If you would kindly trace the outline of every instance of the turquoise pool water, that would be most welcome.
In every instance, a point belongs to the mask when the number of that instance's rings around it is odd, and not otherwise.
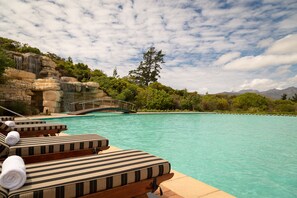
[[[68,124],[68,134],[97,133],[110,139],[110,144],[122,148],[131,148],[140,149],[162,157],[170,161],[174,169],[239,197],[284,197],[289,198],[297,197],[297,117],[260,116],[246,115],[195,114],[164,114],[134,115],[98,113],[88,117],[53,119],[52,121]]]

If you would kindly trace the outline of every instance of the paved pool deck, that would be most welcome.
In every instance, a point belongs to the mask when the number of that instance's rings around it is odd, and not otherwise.
[[[183,197],[188,198],[232,198],[236,197],[232,195],[219,189],[204,183],[198,180],[174,170],[172,170],[174,177],[169,180],[162,183],[161,187],[163,191],[163,196],[160,196],[160,192],[158,189],[154,194],[150,194],[147,196],[142,196],[137,198],[149,197],[152,198],[156,197],[171,198],[179,198]],[[68,117],[78,117],[73,115],[61,114],[51,114],[53,115],[36,116],[28,117],[31,119],[57,118]],[[103,153],[106,153],[114,151],[121,150],[122,149],[112,146],[107,150],[103,151]],[[68,135],[66,131],[66,133],[59,133],[62,135]],[[25,118],[17,118],[17,120],[23,119]]]

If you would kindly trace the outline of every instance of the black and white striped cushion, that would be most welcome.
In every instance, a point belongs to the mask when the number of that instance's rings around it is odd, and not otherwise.
[[[67,130],[67,126],[62,124],[46,123],[48,124],[31,124],[21,125],[17,125],[14,127],[10,127],[12,130],[20,132],[33,131],[39,131],[54,130],[58,130],[60,131]]]
[[[105,138],[96,134],[85,134],[83,135],[61,136],[44,137],[22,138],[21,139],[16,146],[11,146],[9,151],[9,155],[29,156],[38,155],[52,153],[63,152],[67,152],[76,150],[91,149],[98,149],[101,147],[106,147],[109,143],[108,139]]]
[[[13,155],[18,155],[22,157],[29,156],[39,155],[53,153],[74,151],[88,149],[100,149],[101,147],[105,147],[109,146],[109,140],[104,137],[100,136],[96,134],[90,134],[67,136],[60,136],[44,137],[22,138],[20,140],[15,146],[8,146],[5,142],[5,138],[6,136],[0,133],[0,157],[5,157]]]
[[[43,120],[16,120],[14,121],[16,125],[20,125],[35,124],[43,124],[47,122]]]
[[[13,121],[14,119],[14,117],[10,116],[0,116],[0,120],[3,121]]]
[[[77,197],[117,187],[166,174],[170,172],[171,167],[168,161],[144,152],[135,150],[124,150],[98,155],[94,155],[69,159],[52,161],[43,163],[26,164],[27,180],[24,186],[17,190],[9,192],[8,197],[26,197],[30,198],[31,197]]]

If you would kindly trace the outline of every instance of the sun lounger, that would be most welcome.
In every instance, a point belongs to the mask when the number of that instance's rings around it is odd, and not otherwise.
[[[13,197],[51,197],[55,198],[66,197],[84,197],[88,198],[93,197],[121,197],[121,198],[138,196],[156,190],[158,186],[162,181],[170,179],[174,174],[169,172],[171,168],[169,162],[163,159],[141,151],[133,150],[124,150],[98,155],[94,155],[57,160],[48,162],[28,164],[26,166],[27,179],[25,184],[20,189],[9,191],[0,186],[0,196],[12,198]]]
[[[14,146],[10,146],[5,143],[6,136],[0,133],[0,158],[5,158],[12,155],[17,155],[22,157],[26,163],[31,163],[65,158],[69,157],[85,155],[96,153],[109,148],[109,140],[103,137],[96,134],[86,134],[82,135],[62,136],[40,137],[21,138],[19,142]]]
[[[10,116],[0,116],[0,121],[13,121],[14,119],[14,117]]]
[[[35,120],[31,119],[21,120],[15,120],[15,118],[11,116],[0,116],[0,121],[4,121],[2,122],[9,121],[14,121],[16,125],[31,124],[39,124],[46,123],[46,121],[42,120]]]
[[[43,120],[33,120],[27,119],[29,120],[14,120],[14,121],[16,125],[20,125],[35,124],[44,124],[47,122]]]
[[[11,127],[7,126],[4,122],[0,121],[0,132],[5,135],[7,135],[8,132],[13,131],[17,131],[19,132],[21,137],[33,137],[45,135],[56,135],[54,134],[59,133],[62,131],[67,130],[67,126],[62,124],[58,124],[50,123],[46,124],[46,123],[41,124],[37,124],[19,125],[14,126],[16,127]]]

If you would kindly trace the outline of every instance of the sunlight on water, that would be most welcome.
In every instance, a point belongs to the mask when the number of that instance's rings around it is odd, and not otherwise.
[[[174,169],[227,192],[239,197],[297,197],[297,117],[292,117],[237,115],[202,114],[168,114],[134,115],[94,113],[93,116],[74,118],[53,119],[52,121],[68,124],[68,134],[97,133],[110,139],[110,144],[122,148],[131,148],[140,149],[162,157],[170,161]]]

